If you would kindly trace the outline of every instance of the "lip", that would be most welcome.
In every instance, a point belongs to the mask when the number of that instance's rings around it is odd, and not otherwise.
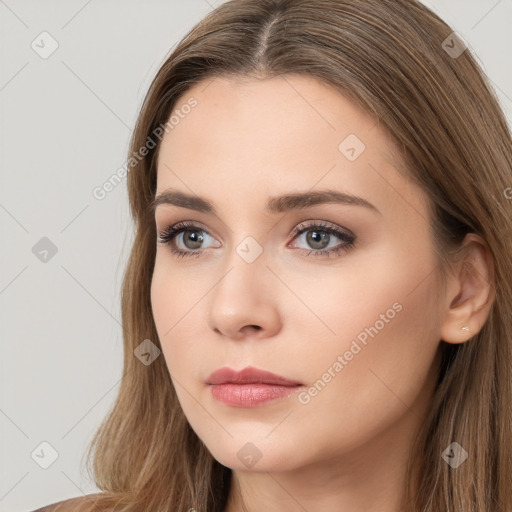
[[[224,367],[212,373],[207,380],[213,398],[230,406],[247,408],[256,407],[280,399],[289,397],[304,386],[301,382],[283,377],[270,372],[252,367],[248,367],[238,372],[228,367]]]
[[[228,367],[221,368],[213,372],[207,379],[207,384],[255,384],[267,384],[281,386],[298,386],[303,385],[301,382],[283,377],[264,370],[249,366],[239,371],[234,370]]]

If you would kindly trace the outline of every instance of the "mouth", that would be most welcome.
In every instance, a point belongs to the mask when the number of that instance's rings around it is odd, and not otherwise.
[[[252,367],[247,367],[238,372],[228,367],[223,367],[210,375],[207,379],[213,398],[227,405],[238,407],[254,407],[291,396],[304,386],[301,382],[283,377],[270,372]]]

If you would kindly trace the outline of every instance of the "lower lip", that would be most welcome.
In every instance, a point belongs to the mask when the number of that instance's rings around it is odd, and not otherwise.
[[[254,407],[282,398],[286,398],[297,392],[302,386],[288,386],[259,383],[245,384],[238,384],[229,383],[225,384],[220,384],[210,385],[212,394],[215,399],[228,405],[247,408]]]

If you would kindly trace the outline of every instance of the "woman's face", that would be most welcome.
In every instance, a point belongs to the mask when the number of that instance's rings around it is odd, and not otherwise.
[[[235,470],[265,471],[292,469],[348,455],[356,449],[372,446],[372,458],[379,458],[379,444],[387,449],[395,443],[397,453],[421,422],[434,385],[440,336],[441,304],[437,300],[437,258],[428,224],[429,212],[426,194],[397,171],[396,149],[376,123],[338,92],[308,77],[287,75],[271,79],[228,80],[220,77],[194,86],[178,102],[158,153],[157,194],[178,192],[192,198],[180,206],[161,200],[154,211],[158,234],[185,221],[185,229],[158,245],[151,290],[153,314],[164,356],[181,405],[189,423],[217,460]],[[209,376],[217,369],[227,367],[237,371],[250,366],[285,377],[301,385],[284,387],[267,383],[212,385]],[[305,196],[328,192],[339,195],[336,201],[325,202]],[[362,200],[341,201],[355,195]]]

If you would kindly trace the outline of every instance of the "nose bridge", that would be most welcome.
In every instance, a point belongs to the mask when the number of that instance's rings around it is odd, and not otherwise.
[[[254,213],[248,213],[249,211],[256,212],[257,208],[251,204],[246,204],[243,211],[231,212],[230,217],[225,221],[229,230],[229,240],[223,249],[224,255],[226,259],[225,266],[226,270],[236,266],[245,273],[246,271],[249,276],[253,273],[260,274],[269,270],[265,267],[269,250],[268,243],[272,233],[269,234],[268,217],[256,215],[256,220],[251,221],[249,217],[255,217]],[[236,223],[230,219],[236,219]]]
[[[262,245],[250,236],[246,236],[237,244],[233,245],[230,254],[226,256],[225,271],[212,290],[209,301],[209,323],[211,328],[232,338],[237,338],[246,326],[256,326],[262,328],[259,336],[264,337],[277,330],[280,322],[278,316],[277,298],[275,294],[275,283],[270,282],[276,278],[267,267],[268,261],[267,254]]]
[[[238,244],[234,244],[226,261],[226,271],[222,280],[217,284],[218,289],[230,293],[230,289],[240,299],[244,297],[255,297],[264,287],[263,285],[271,274],[267,267],[267,252],[259,242],[252,236],[248,235],[243,238]]]

